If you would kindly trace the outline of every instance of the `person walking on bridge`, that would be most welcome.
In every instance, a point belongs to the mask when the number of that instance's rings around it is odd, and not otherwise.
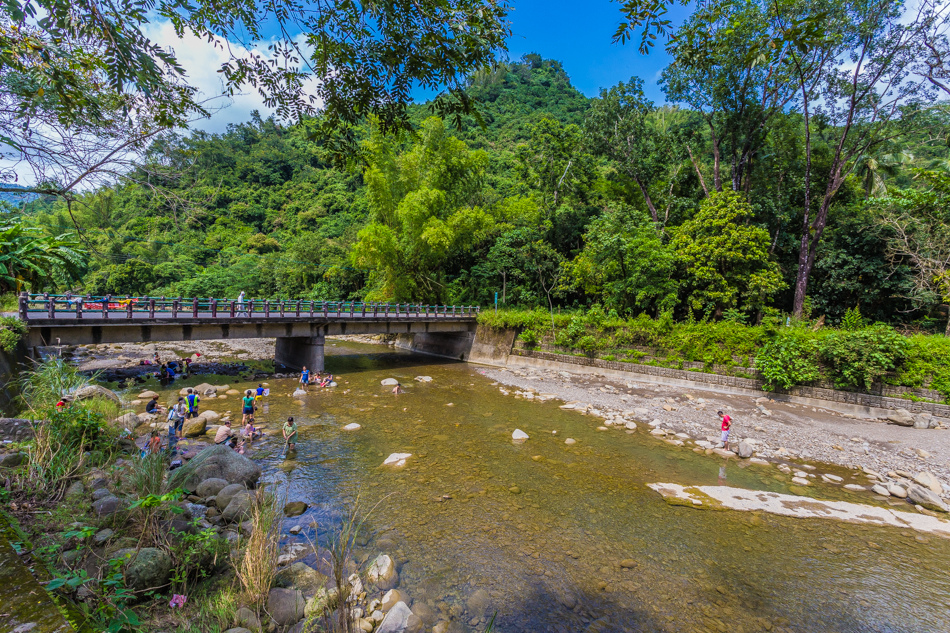
[[[237,301],[237,315],[239,316],[245,312],[245,307],[244,303],[245,299],[245,292],[242,290],[239,294]],[[250,316],[248,312],[247,316]]]

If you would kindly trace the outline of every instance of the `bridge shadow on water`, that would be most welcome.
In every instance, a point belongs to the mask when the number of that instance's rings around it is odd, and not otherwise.
[[[464,364],[462,361],[390,348],[384,348],[378,351],[374,350],[363,353],[354,353],[349,345],[338,353],[329,343],[325,349],[325,371],[335,374],[358,373],[385,370],[397,371],[403,369],[426,366],[443,366]]]

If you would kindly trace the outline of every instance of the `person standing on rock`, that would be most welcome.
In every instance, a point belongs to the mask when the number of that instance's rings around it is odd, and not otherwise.
[[[297,439],[298,428],[293,417],[288,417],[287,422],[283,425],[282,432],[288,450],[294,450]]]
[[[731,417],[723,412],[721,409],[717,413],[721,421],[721,447],[728,450],[728,439],[731,426]]]
[[[186,406],[183,398],[180,397],[175,405],[171,409],[168,416],[168,420],[173,423],[174,429],[180,434],[183,428],[184,421],[187,414]]]
[[[198,409],[200,401],[200,397],[196,394],[192,388],[188,388],[186,399],[188,410],[187,417],[190,419],[198,417]]]

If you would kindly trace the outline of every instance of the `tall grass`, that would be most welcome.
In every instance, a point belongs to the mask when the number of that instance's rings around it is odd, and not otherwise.
[[[283,515],[283,504],[281,499],[261,488],[257,490],[251,510],[250,520],[252,527],[251,534],[244,543],[243,552],[236,565],[236,574],[242,590],[242,600],[260,616],[276,575]]]
[[[34,370],[20,380],[21,401],[26,409],[37,415],[53,408],[60,399],[90,384],[93,379],[84,375],[60,358],[54,357],[37,364]]]

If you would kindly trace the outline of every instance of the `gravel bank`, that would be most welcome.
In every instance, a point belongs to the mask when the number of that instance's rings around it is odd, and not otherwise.
[[[905,486],[911,483],[906,476],[929,471],[943,482],[943,498],[950,498],[950,431],[939,429],[917,429],[878,422],[856,419],[823,409],[757,398],[630,381],[621,382],[594,374],[525,367],[521,368],[487,368],[478,370],[484,375],[502,384],[540,394],[552,394],[564,401],[588,404],[606,419],[621,418],[636,421],[643,432],[649,432],[652,426],[687,435],[695,441],[719,442],[719,419],[715,412],[721,409],[733,418],[730,447],[736,448],[741,440],[752,440],[756,457],[781,462],[796,460],[830,463],[850,468],[866,468],[881,474],[881,483],[891,482]]]

